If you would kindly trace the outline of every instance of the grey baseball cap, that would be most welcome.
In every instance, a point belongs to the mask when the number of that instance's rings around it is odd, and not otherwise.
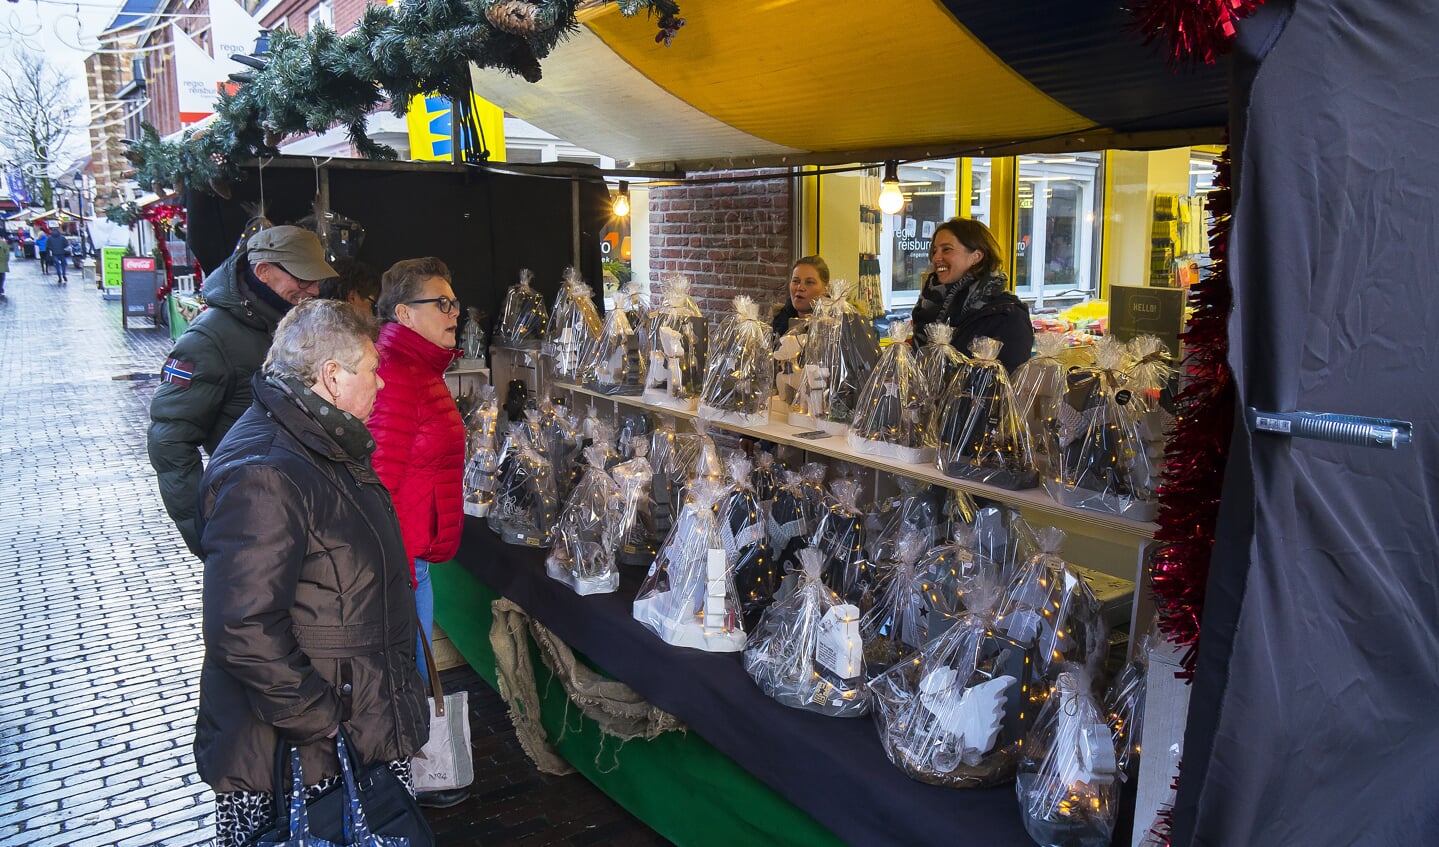
[[[326,262],[324,250],[318,237],[314,232],[294,226],[283,225],[264,229],[252,235],[247,243],[247,252],[251,266],[263,262],[276,263],[292,276],[304,281],[318,281],[338,276],[337,272]]]

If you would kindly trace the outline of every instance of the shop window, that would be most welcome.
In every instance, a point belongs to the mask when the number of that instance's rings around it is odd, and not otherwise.
[[[1102,157],[1097,152],[1052,157],[1024,156],[1018,158],[1015,219],[1015,254],[1012,284],[1017,295],[1039,307],[1079,301],[1096,297],[1099,277],[1100,213],[1103,201]]]
[[[900,165],[898,172],[901,188],[905,196],[905,207],[896,215],[884,215],[879,258],[882,291],[887,310],[911,306],[917,299],[929,269],[929,245],[938,224],[957,215],[960,176],[955,159],[916,162]],[[969,205],[974,206],[974,192],[970,192]],[[988,204],[986,199],[983,204],[987,212]]]

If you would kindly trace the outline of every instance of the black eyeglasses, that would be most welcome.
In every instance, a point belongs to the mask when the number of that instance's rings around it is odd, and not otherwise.
[[[460,301],[449,297],[442,296],[437,298],[428,298],[405,301],[407,305],[415,305],[427,303],[432,303],[436,304],[441,313],[448,315],[460,308]]]

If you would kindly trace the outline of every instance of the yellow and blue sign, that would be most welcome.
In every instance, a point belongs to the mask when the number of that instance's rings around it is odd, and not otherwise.
[[[407,115],[411,159],[427,161],[452,161],[454,146],[451,103],[449,98],[436,94],[413,97]],[[502,109],[472,94],[474,112],[481,128],[484,141],[489,151],[489,162],[505,161],[504,113]]]

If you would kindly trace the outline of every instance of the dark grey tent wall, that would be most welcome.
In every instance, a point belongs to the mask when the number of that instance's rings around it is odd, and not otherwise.
[[[1243,25],[1236,58],[1233,133],[1237,190],[1230,258],[1235,292],[1230,351],[1241,405],[1267,410],[1313,410],[1399,418],[1415,422],[1414,444],[1391,452],[1239,432],[1228,472],[1185,745],[1173,844],[1222,846],[1439,845],[1439,470],[1439,142],[1439,66],[1433,59],[1439,22],[1429,1],[1273,0]]]
[[[435,255],[451,267],[456,294],[465,304],[478,306],[493,318],[500,307],[505,289],[518,280],[522,267],[534,271],[536,287],[552,300],[565,268],[575,263],[576,213],[578,209],[579,270],[598,291],[602,271],[600,237],[609,212],[608,193],[598,170],[566,165],[553,176],[503,173],[441,165],[347,163],[326,168],[331,211],[362,223],[367,231],[359,257],[379,273],[400,259]],[[231,200],[192,190],[188,196],[190,244],[205,269],[213,269],[229,255],[261,193],[258,174],[252,170],[249,178],[234,185]],[[317,181],[309,159],[298,159],[299,167],[268,164],[263,177],[266,213],[274,223],[290,223],[310,214]]]

